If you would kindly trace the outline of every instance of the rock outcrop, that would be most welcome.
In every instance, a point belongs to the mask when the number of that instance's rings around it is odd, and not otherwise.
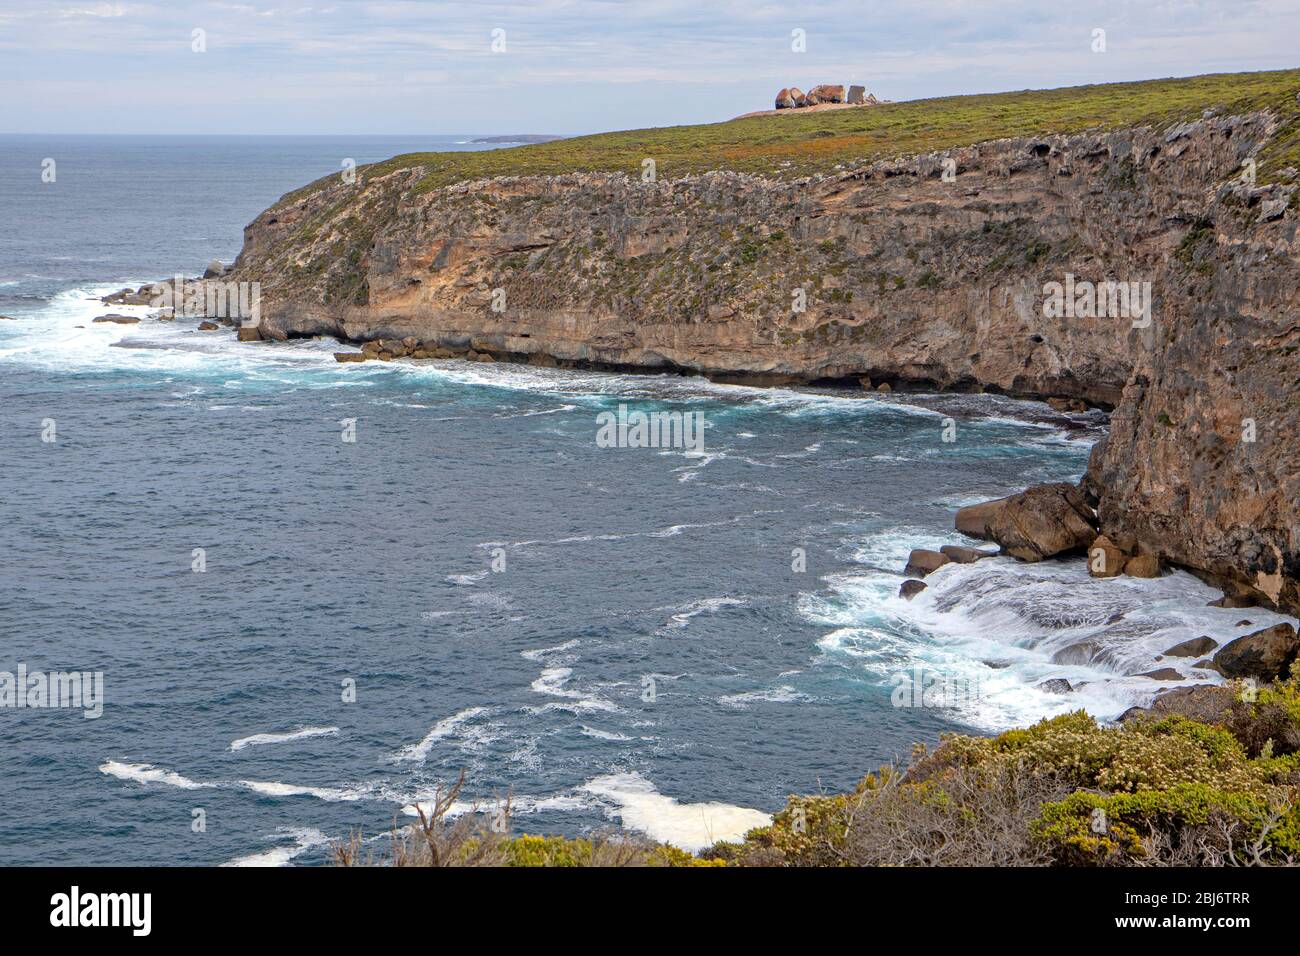
[[[867,96],[863,86],[851,86],[847,95],[844,85],[820,84],[815,86],[806,94],[797,87],[782,88],[775,96],[775,106],[776,110],[801,108],[829,104],[877,105],[878,101],[874,96]]]
[[[819,84],[811,89],[807,95],[806,102],[808,106],[830,103],[845,103],[845,89],[843,85]]]
[[[1083,495],[1076,486],[1068,483],[1056,483],[1034,487],[1012,496],[962,508],[956,514],[955,525],[957,530],[969,536],[997,542],[1005,553],[1025,561],[1034,562],[1086,548],[1096,538],[1095,517]]]

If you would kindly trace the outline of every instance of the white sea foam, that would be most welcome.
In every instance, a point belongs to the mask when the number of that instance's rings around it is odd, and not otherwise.
[[[737,709],[746,709],[750,704],[758,702],[783,703],[800,703],[812,700],[809,696],[788,685],[782,685],[775,687],[722,696],[718,698],[718,702],[725,706]]]
[[[687,605],[678,613],[674,614],[666,627],[672,629],[682,629],[688,626],[692,618],[702,614],[712,614],[725,607],[746,605],[746,600],[742,598],[722,597],[713,597],[698,600]]]
[[[570,689],[567,685],[572,676],[572,669],[568,667],[555,666],[545,668],[540,676],[529,685],[535,693],[563,698],[573,703],[543,705],[538,711],[557,710],[567,710],[576,713],[592,711],[617,711],[618,709],[613,703],[599,696]]]
[[[585,736],[595,739],[614,742],[625,742],[630,741],[634,738],[615,732],[602,730],[584,725],[580,725],[580,732]]]
[[[439,741],[455,735],[468,722],[490,713],[490,708],[479,706],[465,709],[436,723],[423,739],[417,743],[404,748],[395,755],[393,759],[398,762],[415,761],[424,762],[433,746]]]
[[[736,841],[751,829],[771,824],[771,815],[757,810],[717,802],[683,803],[661,793],[641,775],[633,772],[604,775],[583,784],[579,789],[613,805],[606,811],[626,828],[640,832],[655,840],[668,843],[692,853],[719,841]]]
[[[317,829],[305,827],[285,827],[278,830],[275,837],[281,839],[287,837],[295,841],[290,845],[280,846],[239,857],[222,864],[223,867],[279,867],[288,865],[291,861],[309,849],[329,843],[329,838]]]
[[[197,789],[210,787],[214,785],[194,781],[171,771],[148,764],[130,764],[109,760],[99,766],[100,772],[119,779],[133,781],[140,784],[160,784],[185,789]]]
[[[299,796],[308,796],[328,802],[351,802],[371,798],[375,792],[375,786],[370,784],[351,788],[321,787],[289,784],[277,781],[238,780],[237,785],[264,796],[276,798],[283,798]]]
[[[996,731],[1081,707],[1101,719],[1112,719],[1130,706],[1147,704],[1161,690],[1174,685],[1221,682],[1216,673],[1196,667],[1197,659],[1163,657],[1163,652],[1177,643],[1206,634],[1223,645],[1241,634],[1235,625],[1242,612],[1205,606],[1218,593],[1187,573],[1175,572],[1157,579],[1091,578],[1082,559],[1025,564],[1005,557],[945,566],[926,578],[928,588],[909,601],[898,596],[899,574],[907,549],[896,530],[876,535],[858,549],[857,558],[872,569],[826,577],[827,592],[804,595],[799,604],[804,617],[832,628],[818,644],[826,660],[871,676],[883,686],[892,686],[915,667],[979,691],[951,702],[950,716],[983,730]],[[1065,678],[1076,688],[1068,694],[1051,693],[1038,685],[1051,678]],[[1140,675],[1166,666],[1180,672],[1182,681],[1160,681]],[[1251,608],[1251,620],[1260,628],[1286,618]],[[908,537],[909,546],[934,546],[938,535]]]
[[[237,751],[247,747],[291,742],[296,740],[337,735],[339,727],[304,727],[294,731],[275,733],[260,733],[232,741],[229,747],[230,751]]]
[[[469,573],[453,574],[447,576],[447,580],[453,583],[464,586],[473,585],[485,577],[490,573],[488,569],[483,569],[478,571]]]
[[[511,816],[522,816],[545,812],[572,812],[592,809],[595,803],[589,795],[579,792],[568,792],[545,796],[512,795],[508,797]],[[495,814],[504,808],[507,799],[504,795],[487,798],[456,800],[445,813],[445,817],[450,819],[470,813]],[[428,815],[435,808],[435,796],[431,794],[427,798],[415,799],[401,809],[406,816],[415,817],[419,816],[418,808]]]
[[[548,657],[557,654],[567,651],[579,645],[580,642],[576,639],[572,639],[554,647],[528,650],[520,652],[520,656],[528,660],[540,663]]]

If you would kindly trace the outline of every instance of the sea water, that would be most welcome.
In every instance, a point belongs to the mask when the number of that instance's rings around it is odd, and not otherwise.
[[[948,732],[989,733],[1077,708],[1107,720],[1170,685],[1136,675],[1161,665],[1179,668],[1188,683],[1218,680],[1186,659],[1155,660],[1169,645],[1206,633],[1221,641],[1275,619],[1264,612],[1206,608],[1212,590],[1182,572],[1151,581],[1089,579],[1082,559],[1029,565],[1002,558],[940,568],[911,602],[897,597],[909,549],[967,542],[951,530],[956,508],[1038,482],[1078,479],[1105,420],[1099,413],[1063,416],[1037,404],[990,396],[893,395],[726,386],[691,377],[622,375],[452,361],[336,364],[330,340],[254,345],[97,301],[105,293],[234,257],[244,224],[283,193],[341,166],[417,149],[470,147],[450,139],[0,137],[0,315],[0,408],[0,668],[103,673],[103,716],[89,720],[76,708],[0,708],[0,864],[319,864],[350,830],[377,838],[465,772],[458,812],[490,812],[509,796],[516,830],[574,835],[623,828],[693,849],[761,823],[793,793],[848,789],[866,772]],[[704,439],[691,447],[609,447],[596,441],[602,414],[628,412],[700,414]],[[903,692],[920,675],[937,676],[948,692],[931,706]],[[139,325],[93,324],[107,311],[143,316]],[[1038,686],[1060,676],[1078,689],[1063,695]],[[40,181],[43,158],[57,158],[57,182]]]

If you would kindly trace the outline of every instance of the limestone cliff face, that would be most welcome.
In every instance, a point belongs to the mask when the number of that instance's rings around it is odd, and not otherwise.
[[[263,335],[273,338],[326,333],[352,340],[415,338],[428,345],[521,361],[696,372],[763,383],[869,378],[871,382],[1076,398],[1116,409],[1112,437],[1095,451],[1087,482],[1107,533],[1128,535],[1176,562],[1237,579],[1292,607],[1300,606],[1300,532],[1294,519],[1300,468],[1293,464],[1299,336],[1296,214],[1286,190],[1235,184],[1234,177],[1274,131],[1269,114],[1210,118],[1185,126],[991,142],[953,151],[844,168],[836,174],[790,181],[722,171],[657,183],[599,173],[493,179],[422,191],[418,167],[349,184],[336,177],[279,203],[251,224],[231,279],[261,282]],[[1153,321],[1137,329],[1130,317],[1050,317],[1044,314],[1044,286],[1070,274],[1080,281],[1150,282]],[[1241,442],[1246,418],[1255,419],[1255,442]]]
[[[1152,346],[1138,351],[1134,372],[1113,415],[1109,437],[1094,448],[1086,484],[1098,497],[1102,530],[1120,535],[1121,548],[1137,541],[1174,562],[1228,579],[1273,606],[1300,613],[1300,459],[1295,455],[1300,434],[1300,217],[1293,194],[1279,189],[1255,190],[1244,184],[1210,182],[1199,217],[1166,266],[1163,302],[1155,315]]]

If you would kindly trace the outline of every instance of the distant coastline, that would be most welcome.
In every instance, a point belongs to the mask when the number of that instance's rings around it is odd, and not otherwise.
[[[476,138],[469,141],[473,144],[528,144],[548,142],[566,138],[560,135],[544,134],[519,134],[515,135],[502,135]]]

